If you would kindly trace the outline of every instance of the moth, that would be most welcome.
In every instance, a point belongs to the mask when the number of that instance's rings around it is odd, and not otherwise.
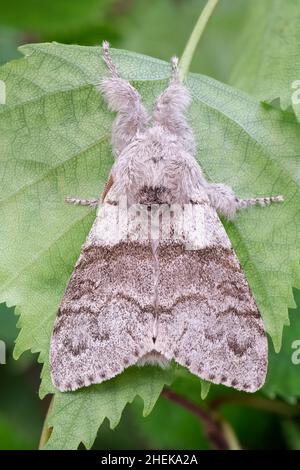
[[[261,316],[242,269],[219,217],[233,218],[237,211],[255,205],[265,206],[283,200],[282,196],[247,199],[239,199],[229,186],[207,182],[196,159],[196,144],[185,114],[191,101],[190,93],[179,78],[177,57],[172,59],[172,72],[168,87],[158,96],[151,117],[147,112],[136,89],[120,76],[111,58],[108,43],[104,41],[101,54],[108,70],[108,76],[102,80],[99,89],[108,103],[109,109],[117,114],[112,129],[112,149],[115,161],[101,197],[94,200],[68,198],[66,202],[97,207],[97,215],[64,294],[54,326],[50,349],[50,364],[53,384],[61,391],[73,390],[108,380],[133,365],[155,364],[167,368],[172,359],[203,379],[253,393],[263,385],[267,368],[267,340]],[[168,230],[161,226],[165,217]]]

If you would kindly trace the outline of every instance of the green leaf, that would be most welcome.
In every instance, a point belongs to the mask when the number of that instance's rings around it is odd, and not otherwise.
[[[299,2],[295,0],[252,0],[248,13],[248,18],[244,28],[244,34],[240,41],[240,55],[229,82],[265,101],[271,102],[277,98],[280,98],[282,108],[285,109],[292,105],[292,83],[300,78],[300,64],[299,55],[300,33],[299,25],[300,15]]]
[[[209,393],[210,389],[211,383],[201,378],[199,384],[199,378],[191,373],[185,368],[177,364],[177,366],[174,370],[174,381],[176,378],[176,382],[172,383],[172,388],[177,392],[182,395],[184,395],[202,405],[202,401],[206,399]]]
[[[0,330],[1,334],[0,339],[6,343],[10,347],[14,345],[14,341],[16,338],[18,331],[16,327],[16,319],[13,314],[15,309],[8,309],[3,303],[0,307]]]
[[[295,351],[292,346],[295,341],[300,341],[300,291],[296,290],[295,299],[297,303],[297,310],[290,310],[291,327],[284,330],[283,339],[283,346],[280,353],[276,354],[270,344],[269,353],[269,368],[266,382],[262,390],[264,392],[271,398],[279,396],[292,403],[296,403],[298,398],[300,397],[300,364],[293,363],[292,356]]]
[[[0,78],[6,82],[7,104],[0,107],[0,214],[2,223],[0,227],[0,300],[16,306],[21,330],[16,344],[15,358],[28,349],[39,353],[39,361],[44,362],[41,396],[54,391],[50,381],[48,355],[51,332],[57,309],[68,280],[95,215],[89,208],[68,206],[63,202],[66,195],[93,198],[99,195],[112,163],[109,141],[112,117],[94,85],[99,82],[104,72],[99,48],[48,44],[22,46],[25,58],[5,65],[0,70]],[[284,204],[266,208],[254,208],[238,215],[234,223],[226,223],[226,228],[240,259],[277,350],[280,346],[283,325],[288,324],[288,307],[294,307],[292,286],[299,286],[299,224],[298,209],[300,201],[298,162],[300,147],[299,126],[292,114],[261,106],[247,95],[204,76],[190,75],[188,85],[194,98],[190,114],[191,123],[198,141],[199,160],[209,179],[230,184],[241,198],[283,193],[286,200]],[[52,439],[53,447],[64,441],[66,446],[73,447],[83,440],[89,446],[103,417],[98,414],[88,430],[84,424],[85,415],[80,412],[73,429],[75,410],[86,409],[89,399],[102,403],[110,386],[109,382],[95,388],[82,390],[76,394],[56,394],[52,419],[55,427]],[[123,77],[133,80],[148,106],[166,85],[170,72],[169,64],[152,58],[122,51],[112,51]],[[150,397],[132,371],[132,375],[119,376],[114,383],[124,380],[124,390],[130,387],[129,395],[117,388],[118,407],[111,401],[104,406],[106,416],[120,416],[122,405],[139,393],[147,403]],[[70,434],[70,442],[59,439],[64,434]],[[154,381],[154,373],[149,371],[148,382]]]
[[[82,441],[88,450],[93,444],[99,427],[105,418],[109,419],[111,429],[115,428],[119,423],[123,410],[127,403],[131,403],[137,395],[143,399],[144,403],[143,416],[147,416],[153,408],[165,384],[171,382],[171,372],[151,366],[139,368],[129,368],[122,374],[106,382],[73,392],[62,393],[56,392],[53,407],[47,424],[54,429],[45,447],[46,450],[58,449],[63,450],[76,449]]]

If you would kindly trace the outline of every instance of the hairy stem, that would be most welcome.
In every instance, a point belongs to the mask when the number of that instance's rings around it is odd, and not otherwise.
[[[184,79],[188,73],[197,45],[202,35],[207,23],[215,8],[219,0],[208,0],[202,12],[199,17],[187,43],[179,63],[179,76],[181,80],[185,80]]]
[[[44,421],[42,430],[39,443],[38,449],[41,450],[46,444],[52,432],[52,428],[48,427],[48,423],[47,423],[49,415],[52,409],[53,403],[53,396],[52,396]]]
[[[239,449],[240,447],[232,429],[231,428],[228,423],[223,423],[217,415],[210,410],[204,409],[168,388],[164,388],[162,392],[162,396],[171,401],[173,401],[193,414],[202,422],[206,436],[212,447],[218,450],[232,450]]]

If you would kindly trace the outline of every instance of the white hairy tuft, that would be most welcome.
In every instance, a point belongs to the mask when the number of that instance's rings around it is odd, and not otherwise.
[[[108,51],[110,46],[109,42],[105,40],[102,42],[102,47],[103,51]]]

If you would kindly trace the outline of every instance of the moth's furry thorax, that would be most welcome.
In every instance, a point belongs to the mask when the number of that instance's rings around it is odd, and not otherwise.
[[[141,193],[145,193],[145,188],[149,188],[149,192],[154,189],[165,192],[166,200],[157,199],[157,202],[178,203],[187,203],[192,200],[197,201],[207,200],[202,172],[193,155],[188,152],[181,138],[160,125],[156,124],[140,133],[122,151],[114,164],[112,171],[112,177],[114,181],[115,189],[119,197],[126,195],[131,202],[144,202],[140,197]]]

